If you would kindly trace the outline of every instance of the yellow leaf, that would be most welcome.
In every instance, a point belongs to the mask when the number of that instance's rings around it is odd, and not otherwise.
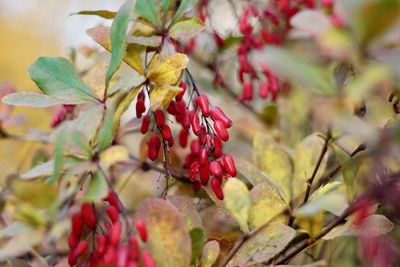
[[[154,54],[149,63],[147,72],[146,77],[148,77],[149,73],[155,72],[154,71],[155,69],[159,63],[161,58],[160,54],[156,53],[158,54]]]
[[[129,159],[129,153],[128,149],[124,146],[120,145],[116,145],[110,147],[104,151],[100,154],[100,162],[105,169],[107,169],[111,166],[117,162],[124,161]]]
[[[286,202],[288,204],[292,196],[291,180],[293,167],[291,158],[286,151],[283,146],[278,143],[270,136],[259,132],[255,136],[253,142],[253,161],[255,165],[275,182],[279,187],[282,192]]]
[[[127,52],[124,58],[124,61],[141,75],[143,75],[144,71],[142,63],[141,54],[144,48],[140,46],[134,44],[130,44],[127,49]],[[104,26],[98,26],[87,30],[87,34],[95,41],[107,50],[111,51],[110,35],[110,31],[111,31],[110,27]]]
[[[251,190],[250,195],[251,200],[252,204],[249,215],[249,225],[251,229],[254,229],[268,223],[276,223],[285,224],[288,220],[288,216],[284,212],[288,207],[282,199],[276,190],[266,183],[261,183],[256,186]]]
[[[152,86],[152,88],[150,92],[150,104],[152,111],[156,110],[161,107],[167,107],[173,98],[182,90],[181,88],[176,86],[172,86],[168,84],[161,84],[163,85],[158,85]]]
[[[297,224],[299,225],[301,229],[305,230],[312,237],[313,237],[321,231],[324,225],[324,221],[325,215],[324,217],[324,212],[317,212],[319,213],[312,215],[314,216],[297,216],[296,219]]]
[[[224,199],[223,201],[225,206],[234,219],[238,222],[241,228],[244,232],[248,232],[249,228],[247,223],[249,215],[251,204],[249,193],[247,187],[243,182],[238,179],[234,178],[230,178],[225,184],[223,189],[224,193]]]
[[[57,189],[55,186],[44,183],[42,179],[38,180],[27,181],[19,180],[12,180],[12,187],[13,193],[18,199],[20,201],[28,203],[36,208],[45,208],[54,203],[57,197]],[[32,190],[33,187],[36,190]]]
[[[98,98],[103,100],[105,87],[105,78],[108,67],[108,65],[104,63],[99,63],[89,70],[82,78],[82,79],[94,92]]]
[[[133,88],[121,98],[117,105],[116,110],[114,114],[113,121],[113,132],[114,132],[119,128],[122,114],[127,110],[132,102],[135,98],[142,86],[142,84]]]
[[[209,267],[213,266],[213,265],[217,259],[220,251],[220,247],[218,242],[215,240],[213,240],[206,243],[203,249],[201,257],[201,261],[200,266],[203,267]]]
[[[149,69],[149,72],[147,74],[147,78],[151,81],[158,84],[176,84],[179,80],[181,76],[182,70],[186,68],[189,60],[187,56],[183,54],[177,53],[163,60],[154,69]]]

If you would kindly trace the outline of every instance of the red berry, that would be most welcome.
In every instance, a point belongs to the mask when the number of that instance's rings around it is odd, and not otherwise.
[[[137,118],[141,118],[143,113],[146,111],[145,102],[142,100],[138,100],[136,103],[136,114]]]
[[[92,229],[91,230],[95,229],[97,222],[97,221],[94,209],[92,204],[90,203],[84,203],[82,206],[81,210],[84,221],[88,228]]]
[[[109,231],[110,237],[109,237],[111,245],[118,245],[118,244],[120,241],[121,228],[121,224],[119,222],[115,222],[111,227]]]
[[[223,200],[224,196],[221,186],[221,185],[220,181],[216,178],[213,178],[211,181],[211,187],[215,195],[218,199]]]
[[[197,136],[201,134],[202,130],[199,119],[198,115],[196,113],[192,112],[191,114],[190,112],[190,123],[192,127],[193,133]]]
[[[186,108],[184,113],[183,114],[182,121],[182,125],[186,130],[190,129],[190,117],[193,112],[191,111],[187,111]]]
[[[162,127],[165,123],[165,115],[163,111],[159,109],[157,110],[156,110],[154,114],[155,114],[155,117],[156,123],[158,127]]]
[[[189,171],[189,179],[193,182],[195,181],[199,172],[199,170],[200,166],[198,161],[194,161],[190,166]]]
[[[149,148],[148,153],[148,155],[149,159],[153,160],[153,161],[157,159],[158,157],[161,145],[161,141],[158,135],[156,134],[154,134],[150,139],[148,143]]]
[[[246,100],[252,100],[253,98],[253,86],[251,82],[246,82],[245,84],[244,82],[243,89],[243,98]]]
[[[200,140],[193,140],[190,145],[190,149],[193,154],[198,155],[200,152],[201,147],[199,141]]]
[[[103,257],[104,264],[109,265],[110,265],[115,261],[116,255],[116,250],[115,246],[108,246],[108,247]]]
[[[109,206],[106,208],[106,212],[110,219],[111,219],[112,223],[118,222],[119,218],[119,213],[117,209],[113,206]]]
[[[232,156],[225,154],[222,159],[223,161],[224,166],[226,173],[228,173],[230,176],[235,177],[237,174],[237,172],[234,161],[232,157]]]
[[[116,267],[125,267],[127,263],[128,259],[128,256],[129,250],[127,246],[120,246],[118,249],[117,258],[117,262]]]
[[[207,184],[209,180],[210,175],[209,166],[207,165],[205,166],[200,168],[199,171],[200,181],[202,185],[207,185]]]
[[[68,254],[68,263],[71,267],[72,266],[76,265],[78,259],[77,258],[74,254],[75,254],[73,250],[70,250]]]
[[[79,242],[74,251],[74,255],[78,258],[83,255],[88,248],[88,242],[83,240]]]
[[[259,91],[259,96],[264,99],[266,99],[268,97],[269,89],[269,84],[265,82],[264,82],[260,84]]]
[[[145,221],[139,220],[138,219],[135,223],[135,227],[142,241],[145,242],[147,241],[147,231],[146,226],[144,222]]]
[[[142,261],[143,267],[156,267],[155,261],[154,260],[150,253],[151,252],[145,251],[143,251],[141,255],[141,259]]]
[[[81,212],[78,212],[72,216],[71,221],[72,234],[76,236],[76,237],[80,237],[83,229],[83,217]]]
[[[187,146],[188,138],[188,132],[187,130],[183,128],[183,130],[182,128],[179,134],[179,142],[180,146],[184,148],[185,147]]]
[[[201,188],[201,183],[198,181],[194,181],[192,184],[192,186],[195,192],[196,190],[196,192],[199,191]]]
[[[99,256],[101,256],[106,252],[107,238],[106,236],[102,235],[98,235],[96,238],[96,252],[97,252]]]
[[[204,117],[209,115],[209,104],[208,99],[206,95],[200,95],[197,99],[197,104],[201,111]]]
[[[72,232],[69,236],[68,241],[69,247],[72,249],[76,247],[79,241],[79,237],[78,237],[73,233]]]
[[[143,134],[147,133],[147,132],[149,128],[150,122],[150,118],[147,114],[143,119],[142,121],[141,128],[141,133]]]
[[[172,115],[176,115],[178,113],[177,106],[175,101],[171,101],[168,107],[167,108],[167,112]]]
[[[202,150],[201,148],[199,159],[200,166],[203,167],[207,165],[208,159],[208,149],[203,148]]]
[[[109,204],[113,206],[119,211],[121,210],[121,205],[120,201],[118,197],[114,191],[110,190],[106,198],[105,199],[105,200],[110,203]]]
[[[222,141],[227,141],[229,138],[229,134],[226,129],[224,125],[221,121],[218,120],[214,122],[214,128],[216,132]]]
[[[210,115],[213,120],[216,121],[220,121],[224,124],[225,128],[229,128],[232,126],[232,122],[224,113],[219,107],[213,107],[210,111]]]
[[[138,241],[134,238],[132,237],[130,240],[130,246],[131,250],[129,256],[130,259],[134,261],[136,261],[138,260],[139,252],[139,246]]]
[[[213,135],[213,144],[215,149],[217,149],[222,150],[223,146],[221,140],[217,135]]]
[[[211,174],[215,177],[222,177],[223,173],[222,167],[220,163],[221,162],[215,161],[214,161],[210,163],[209,168]]]
[[[167,125],[163,125],[161,129],[161,133],[164,139],[168,141],[169,142],[173,141],[172,133],[170,127]]]
[[[182,89],[182,91],[175,97],[176,101],[181,101],[186,91],[186,87],[187,87],[185,82],[180,82],[179,87],[183,88]]]

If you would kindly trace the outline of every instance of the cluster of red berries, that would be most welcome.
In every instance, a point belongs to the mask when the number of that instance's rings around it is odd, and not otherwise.
[[[131,267],[139,267],[139,261],[142,267],[156,267],[155,263],[151,255],[148,251],[140,251],[139,243],[136,238],[129,234],[124,243],[121,239],[122,227],[120,220],[122,209],[119,198],[113,191],[110,191],[105,201],[109,203],[105,209],[108,219],[104,220],[102,226],[98,220],[99,216],[96,215],[95,207],[93,203],[83,203],[80,212],[74,214],[71,219],[72,230],[69,236],[68,241],[69,247],[68,262],[70,266],[75,266],[79,260],[84,263],[79,265],[91,267],[102,266]],[[143,221],[136,221],[135,225],[136,231],[142,242],[147,242],[147,233],[146,226]],[[89,253],[89,237],[93,237],[91,245],[92,249]]]
[[[67,119],[69,114],[70,114],[74,111],[75,105],[71,105],[65,104],[61,106],[60,107],[56,112],[50,124],[52,128],[55,128]]]
[[[236,176],[236,168],[232,156],[223,153],[223,147],[222,143],[228,141],[229,137],[228,128],[232,127],[232,122],[219,107],[214,107],[210,106],[207,96],[198,94],[197,88],[193,88],[197,94],[191,96],[192,105],[186,103],[184,96],[187,90],[187,84],[181,81],[180,86],[183,90],[171,101],[166,110],[159,109],[144,116],[141,125],[141,133],[146,134],[149,130],[151,121],[154,117],[154,122],[153,133],[148,142],[148,158],[155,161],[158,157],[163,143],[164,147],[174,146],[174,138],[172,134],[171,129],[166,123],[166,117],[168,114],[174,116],[176,120],[182,127],[179,133],[179,143],[181,147],[185,148],[188,144],[189,135],[191,130],[197,139],[190,142],[190,153],[185,157],[184,168],[189,169],[189,177],[195,190],[199,190],[201,186],[207,185],[212,175],[211,186],[215,194],[219,199],[223,199],[223,193],[221,188],[222,182],[222,177]],[[141,109],[142,104],[138,104],[141,98],[140,94],[136,106],[138,119],[141,117],[145,109]]]

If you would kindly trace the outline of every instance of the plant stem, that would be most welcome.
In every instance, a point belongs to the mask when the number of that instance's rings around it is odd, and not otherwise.
[[[328,146],[330,141],[332,137],[330,131],[328,131],[328,133],[326,137],[325,136],[324,144],[323,146],[316,165],[311,176],[307,181],[307,187],[305,195],[303,202],[304,205],[308,200],[311,192],[312,184],[314,180],[319,169],[323,159],[328,149]]]

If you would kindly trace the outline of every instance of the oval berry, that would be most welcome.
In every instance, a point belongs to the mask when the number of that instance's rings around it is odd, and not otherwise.
[[[119,222],[115,222],[111,227],[109,231],[109,235],[110,243],[113,245],[118,245],[120,241],[121,228],[121,224]]]
[[[232,126],[232,122],[219,107],[212,107],[214,108],[210,109],[210,114],[211,118],[215,121],[221,121],[224,125],[226,128],[230,128]]]
[[[140,130],[142,134],[148,133],[147,132],[149,128],[150,122],[150,118],[147,114],[146,117],[145,115],[142,121],[141,128],[141,130]]]
[[[154,134],[150,139],[148,143],[149,148],[148,153],[148,155],[149,159],[153,160],[153,161],[157,159],[158,157],[161,145],[161,141],[158,135]]]
[[[197,99],[197,104],[201,111],[204,117],[209,115],[209,103],[208,99],[206,95],[200,95]]]
[[[81,210],[83,218],[84,221],[88,228],[92,230],[95,229],[97,222],[97,221],[94,209],[92,204],[88,203],[84,203],[82,206]]]
[[[223,173],[223,172],[220,162],[216,161],[214,161],[210,163],[209,168],[211,174],[215,177],[222,177]]]
[[[215,195],[218,199],[223,200],[224,198],[224,194],[222,190],[220,181],[217,178],[213,178],[211,181],[211,187]]]
[[[225,154],[222,159],[226,173],[228,173],[230,176],[235,177],[237,174],[237,172],[235,164],[232,156]]]
[[[187,146],[188,138],[188,132],[187,130],[183,128],[183,130],[182,128],[179,134],[179,143],[181,147],[185,148]]]
[[[201,167],[203,167],[207,165],[208,159],[208,149],[203,148],[203,149],[200,150],[199,162]]]
[[[106,208],[106,212],[108,216],[112,222],[113,223],[117,222],[119,219],[119,213],[117,209],[113,206],[109,206]]]
[[[186,91],[186,88],[187,86],[185,82],[180,82],[179,87],[182,88],[182,91],[175,97],[176,101],[181,101]]]
[[[81,240],[76,247],[74,251],[74,255],[78,258],[83,255],[88,248],[88,242],[84,240]]]
[[[145,224],[144,221],[140,220],[137,220],[135,223],[135,227],[139,235],[141,240],[144,242],[148,241],[147,240],[147,229]]]
[[[224,125],[221,121],[215,121],[214,124],[214,128],[217,134],[222,141],[227,141],[229,138],[229,134]]]
[[[159,109],[157,110],[156,110],[154,114],[155,114],[155,117],[156,123],[158,127],[162,127],[165,123],[165,115],[163,111]]]
[[[81,212],[77,212],[79,213],[74,214],[71,219],[71,226],[73,235],[77,236],[75,237],[80,237],[83,229],[83,217]]]
[[[141,118],[143,113],[146,111],[145,102],[142,100],[138,100],[136,103],[136,116],[137,118]]]
[[[210,175],[209,166],[207,165],[205,166],[200,168],[199,171],[200,181],[202,185],[207,185],[208,181],[209,181]]]
[[[156,267],[155,261],[154,260],[150,253],[151,252],[145,251],[143,251],[141,255],[141,259],[143,264],[143,267]]]

